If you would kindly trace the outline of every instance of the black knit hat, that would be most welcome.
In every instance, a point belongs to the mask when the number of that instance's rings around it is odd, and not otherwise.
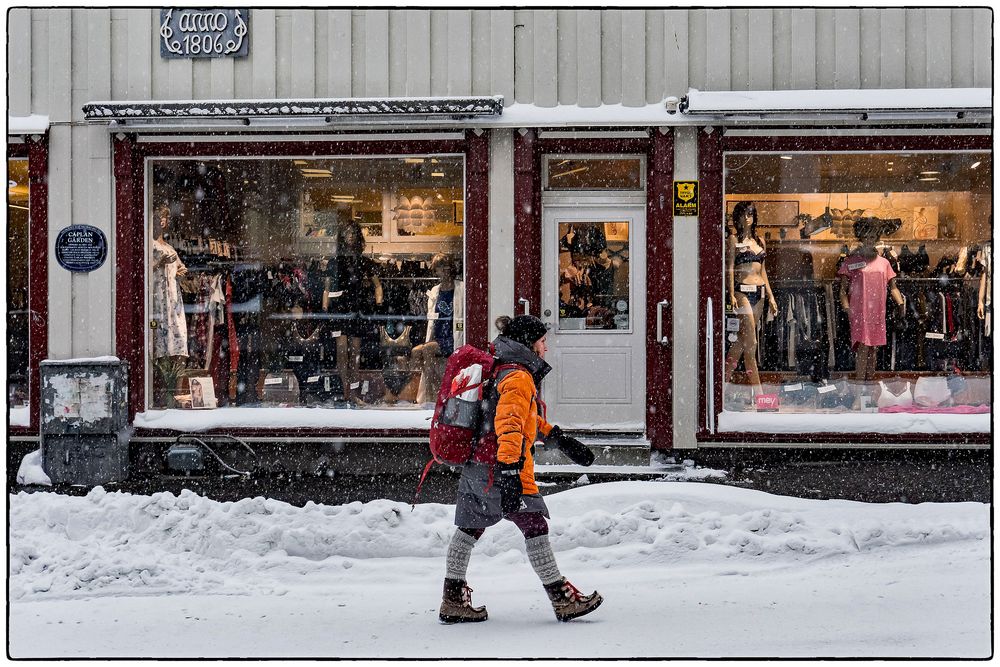
[[[544,323],[536,317],[531,315],[518,315],[508,321],[502,329],[501,333],[505,336],[530,348],[533,344],[547,334],[547,329]]]

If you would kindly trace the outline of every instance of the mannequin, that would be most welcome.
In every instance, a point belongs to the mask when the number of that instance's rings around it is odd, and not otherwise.
[[[873,381],[876,367],[877,348],[886,344],[886,291],[890,294],[899,311],[900,319],[904,314],[904,300],[895,283],[896,274],[887,260],[879,254],[875,247],[882,233],[882,227],[876,218],[863,218],[855,222],[853,229],[859,245],[845,260],[838,271],[841,283],[840,303],[842,308],[850,317],[851,341],[856,357],[856,379],[863,382]]]
[[[411,356],[422,372],[417,398],[418,403],[433,402],[441,384],[446,358],[464,342],[464,308],[465,294],[464,283],[457,279],[457,270],[450,256],[438,253],[432,258],[430,268],[439,282],[427,293],[427,309],[428,325],[424,343],[413,348]]]
[[[187,327],[182,298],[177,279],[187,273],[187,269],[172,246],[164,238],[170,227],[170,207],[164,204],[154,209],[151,221],[152,236],[151,249],[151,308],[150,319],[157,324],[152,330],[151,343],[153,362],[157,376],[160,393],[154,403],[159,406],[174,407],[177,377],[185,365],[188,356],[187,341]]]
[[[758,329],[763,315],[764,303],[766,298],[769,313],[774,316],[778,311],[764,264],[766,249],[764,243],[757,234],[757,210],[752,202],[739,201],[733,211],[733,226],[727,242],[727,269],[726,274],[730,308],[739,319],[740,327],[736,337],[726,356],[726,381],[729,382],[742,356],[748,378],[751,382],[753,395],[760,395],[762,391],[757,360]]]
[[[371,259],[364,256],[365,240],[359,224],[353,219],[342,220],[338,230],[337,291],[330,293],[333,309],[348,316],[342,325],[342,334],[337,340],[337,359],[344,386],[345,398],[355,403],[362,403],[359,378],[362,340],[376,341],[378,336],[377,326],[368,319],[383,300],[382,284],[374,271],[374,264]]]

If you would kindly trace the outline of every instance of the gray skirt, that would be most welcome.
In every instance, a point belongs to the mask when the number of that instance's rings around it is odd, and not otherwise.
[[[491,466],[477,463],[466,463],[463,467],[459,483],[456,505],[455,525],[464,528],[485,528],[499,522],[503,517],[500,502],[500,491],[492,484],[487,491],[486,487],[490,484],[490,474]],[[517,513],[540,513],[547,518],[551,518],[541,494],[532,495],[522,495],[523,506]]]

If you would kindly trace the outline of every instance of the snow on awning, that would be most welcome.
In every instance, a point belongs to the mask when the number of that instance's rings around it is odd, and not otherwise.
[[[108,122],[113,125],[140,125],[183,124],[196,127],[200,125],[271,126],[331,125],[341,121],[367,121],[384,122],[396,120],[411,121],[417,119],[446,119],[455,120],[499,116],[503,111],[503,96],[483,96],[479,97],[450,97],[359,99],[216,100],[105,102],[92,102],[83,106],[84,118],[90,122]]]
[[[679,111],[690,116],[763,116],[805,114],[811,115],[828,114],[857,114],[864,120],[875,120],[881,117],[912,118],[915,114],[941,120],[956,119],[969,115],[989,117],[992,111],[992,88],[951,88],[947,89],[874,89],[747,91],[700,91],[692,88],[679,104]]]
[[[44,134],[49,129],[49,117],[46,115],[31,115],[27,116],[8,116],[8,127],[7,131],[8,135],[37,134]]]

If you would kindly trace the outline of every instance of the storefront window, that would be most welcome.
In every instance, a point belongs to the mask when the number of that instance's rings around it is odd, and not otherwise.
[[[725,154],[726,230],[724,276],[725,298],[723,396],[725,410],[791,413],[973,413],[990,411],[992,352],[991,290],[992,266],[992,159],[988,152],[849,153]]]
[[[152,160],[149,164],[148,226],[149,402],[152,408],[208,408],[230,406],[386,407],[433,403],[447,355],[464,343],[464,159],[460,156],[351,158]]]
[[[27,159],[8,159],[7,240],[7,353],[9,417],[11,425],[29,425],[29,308],[28,303],[29,243],[29,188]]]
[[[620,220],[603,221],[563,222],[559,224],[559,331],[587,330],[630,329],[629,250],[629,222]]]

